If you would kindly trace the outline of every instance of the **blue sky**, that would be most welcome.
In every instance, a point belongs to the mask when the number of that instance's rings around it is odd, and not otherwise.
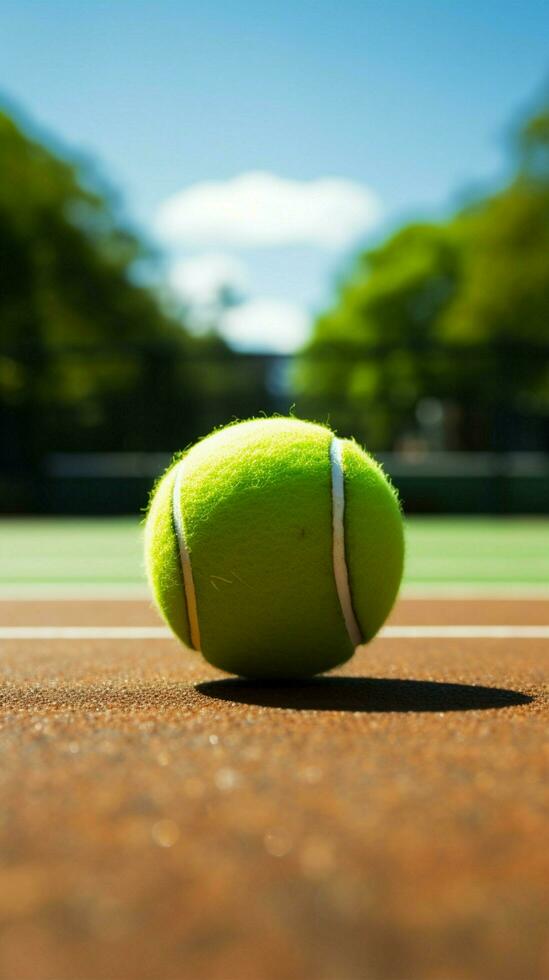
[[[128,215],[163,245],[171,281],[179,289],[207,289],[208,276],[232,276],[249,300],[243,339],[233,323],[235,341],[247,343],[257,313],[258,342],[276,346],[276,307],[289,332],[303,330],[304,317],[328,299],[335,277],[360,242],[378,236],[405,217],[441,213],[471,186],[500,178],[505,160],[505,134],[510,123],[539,91],[549,68],[549,14],[546,2],[503,0],[357,0],[301,2],[249,0],[88,0],[4,0],[0,7],[0,91],[68,149],[96,158],[104,174],[122,193]],[[260,187],[267,224],[302,196],[306,212],[318,179],[333,178],[345,182],[351,197],[336,193],[323,211],[325,222],[353,207],[352,187],[377,202],[361,228],[343,228],[338,245],[314,236],[323,217],[315,210],[311,228],[243,239],[243,228],[230,229],[235,178],[260,171],[269,177]],[[188,230],[188,190],[199,185],[193,199],[198,208],[205,192],[213,208],[211,181],[226,212],[225,222]],[[168,239],[159,227],[159,209],[178,200],[180,223]],[[238,184],[240,201],[256,201],[257,180]],[[272,316],[262,321],[269,301]]]

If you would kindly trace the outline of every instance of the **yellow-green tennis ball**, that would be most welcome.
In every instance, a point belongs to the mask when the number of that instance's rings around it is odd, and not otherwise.
[[[147,573],[158,608],[171,629],[186,645],[201,651],[210,664],[231,673],[258,678],[307,677],[347,661],[357,645],[374,637],[392,608],[401,580],[404,552],[402,518],[396,494],[377,463],[353,441],[338,438],[326,427],[289,418],[271,418],[238,423],[212,433],[175,461],[154,489],[145,529]]]

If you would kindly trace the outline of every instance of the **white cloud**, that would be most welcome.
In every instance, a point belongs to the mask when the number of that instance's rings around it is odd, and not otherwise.
[[[309,245],[335,249],[348,246],[375,224],[381,213],[380,201],[368,187],[346,179],[330,177],[309,181],[288,180],[267,172],[249,172],[223,182],[202,182],[189,186],[165,201],[159,208],[156,221],[158,232],[166,242],[186,247],[237,247],[248,248],[299,245]]]
[[[169,283],[187,305],[186,322],[193,329],[200,332],[214,325],[235,349],[287,353],[299,347],[307,337],[311,318],[300,305],[277,298],[247,298],[250,285],[249,269],[242,260],[229,254],[217,253],[205,253],[176,261],[169,271]],[[222,296],[229,289],[236,298],[235,305],[224,306]]]
[[[306,339],[309,331],[311,319],[307,311],[295,304],[272,298],[256,298],[224,312],[220,322],[220,331],[228,342],[236,349],[263,352],[289,353],[301,346]]]
[[[183,300],[192,305],[209,307],[216,304],[223,292],[230,290],[235,294],[241,296],[247,293],[249,286],[249,274],[246,264],[234,256],[218,253],[206,253],[179,260],[174,263],[169,272],[170,285]]]

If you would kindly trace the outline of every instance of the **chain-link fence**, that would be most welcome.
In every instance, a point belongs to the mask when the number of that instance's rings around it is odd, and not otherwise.
[[[547,458],[549,451],[549,346],[519,345],[397,348],[331,347],[313,349],[295,357],[264,354],[238,354],[218,345],[212,353],[182,354],[181,349],[159,344],[127,348],[122,346],[0,350],[0,509],[5,512],[133,513],[145,504],[151,483],[171,455],[222,424],[262,414],[289,413],[327,423],[344,436],[351,436],[383,458],[408,507],[416,511],[543,512],[549,509]]]

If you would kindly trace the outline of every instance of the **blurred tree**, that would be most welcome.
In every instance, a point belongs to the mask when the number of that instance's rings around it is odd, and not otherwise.
[[[295,373],[298,412],[329,419],[343,431],[354,431],[375,449],[392,447],[417,428],[418,407],[427,399],[439,401],[454,421],[453,435],[448,431],[445,442],[465,448],[509,448],[542,444],[547,435],[549,397],[549,112],[544,111],[526,122],[516,142],[516,175],[507,188],[470,206],[445,223],[409,225],[380,246],[361,255],[339,290],[334,307],[318,318],[311,341],[298,357]],[[545,417],[545,437],[539,421]]]
[[[89,173],[60,158],[28,135],[5,113],[0,113],[0,470],[38,470],[47,452],[105,450],[171,450],[182,446],[215,423],[226,421],[237,411],[252,412],[265,407],[262,378],[241,371],[232,352],[215,333],[198,338],[187,331],[179,320],[165,313],[153,293],[138,282],[135,263],[146,256],[141,242],[118,222],[112,199],[96,189]]]

